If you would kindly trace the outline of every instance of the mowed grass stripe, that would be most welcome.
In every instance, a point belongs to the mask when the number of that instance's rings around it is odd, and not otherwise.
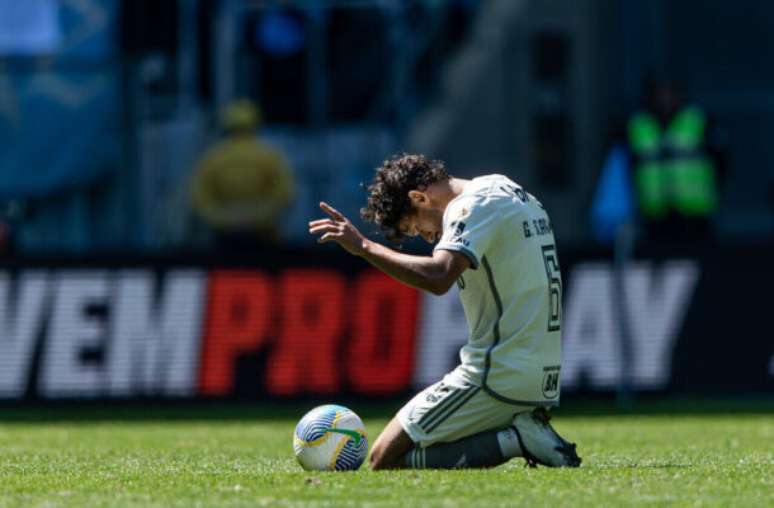
[[[552,422],[561,434],[576,442],[584,464],[576,470],[527,469],[520,458],[496,469],[477,471],[398,471],[372,472],[365,468],[353,473],[311,473],[302,471],[293,458],[291,438],[296,419],[281,420],[65,423],[28,423],[0,424],[0,506],[126,507],[165,506],[408,506],[580,506],[774,506],[774,451],[768,443],[774,442],[774,419],[769,415],[732,414],[580,417],[564,418],[560,409]],[[373,441],[388,419],[364,418],[369,437]],[[298,417],[308,409],[299,406]]]

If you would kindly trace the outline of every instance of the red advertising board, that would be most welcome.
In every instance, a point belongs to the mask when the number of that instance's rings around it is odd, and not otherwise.
[[[14,276],[0,275],[0,325],[0,396],[14,399],[25,394],[33,376],[41,397],[78,397],[189,396],[222,397],[251,390],[236,390],[239,378],[255,379],[255,395],[292,396],[346,392],[369,395],[386,395],[408,391],[412,382],[420,293],[374,270],[361,270],[352,277],[337,269],[293,267],[274,273],[259,269],[167,270],[158,278],[153,270],[22,270]],[[263,369],[253,376],[239,376],[240,357],[258,354],[264,356]],[[36,350],[41,360],[33,369]]]

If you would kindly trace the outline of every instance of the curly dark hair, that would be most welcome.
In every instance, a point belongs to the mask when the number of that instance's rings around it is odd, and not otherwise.
[[[429,159],[423,155],[402,153],[394,156],[388,160],[384,161],[381,167],[377,168],[373,182],[366,188],[369,193],[366,206],[361,209],[361,216],[364,220],[372,222],[379,226],[389,240],[398,242],[405,238],[399,228],[399,222],[403,217],[413,213],[412,206],[408,193],[412,190],[423,190],[435,182],[446,180],[450,178],[442,161]]]

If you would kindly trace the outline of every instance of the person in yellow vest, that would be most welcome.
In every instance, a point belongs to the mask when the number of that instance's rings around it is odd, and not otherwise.
[[[207,151],[199,162],[193,175],[191,190],[191,199],[194,210],[201,219],[213,229],[219,248],[226,250],[242,250],[274,244],[279,240],[279,218],[291,201],[294,188],[294,179],[288,162],[280,151],[256,138],[255,132],[260,122],[260,112],[254,104],[247,100],[240,100],[231,104],[223,114],[222,121],[226,136]]]
[[[670,80],[651,81],[646,84],[646,108],[634,114],[629,120],[627,126],[628,145],[632,158],[632,179],[637,203],[649,239],[674,242],[689,241],[708,241],[711,237],[710,219],[718,208],[718,167],[716,154],[710,152],[707,141],[708,122],[704,111],[695,105],[684,105],[676,84]]]

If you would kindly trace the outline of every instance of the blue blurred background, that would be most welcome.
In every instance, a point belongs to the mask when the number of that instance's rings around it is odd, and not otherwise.
[[[220,241],[224,220],[263,230],[251,222],[270,219],[276,226],[263,237],[288,246],[310,244],[305,221],[317,214],[316,203],[326,199],[354,218],[365,197],[361,187],[381,161],[396,151],[417,151],[445,160],[452,173],[463,177],[493,171],[507,174],[540,197],[551,213],[560,243],[575,248],[611,241],[610,229],[636,212],[624,173],[614,169],[616,143],[626,140],[625,123],[641,104],[646,80],[675,83],[685,103],[700,106],[709,120],[708,136],[716,157],[719,200],[710,217],[711,237],[722,244],[770,242],[774,228],[774,70],[773,3],[756,0],[688,2],[613,0],[546,1],[542,0],[323,0],[317,1],[177,0],[0,0],[0,244],[5,257],[61,254],[205,252],[248,239]],[[205,211],[220,182],[197,183],[202,166],[221,164],[211,150],[230,136],[239,121],[251,131],[275,171],[266,186],[283,179],[283,195],[264,198],[272,210]]]

